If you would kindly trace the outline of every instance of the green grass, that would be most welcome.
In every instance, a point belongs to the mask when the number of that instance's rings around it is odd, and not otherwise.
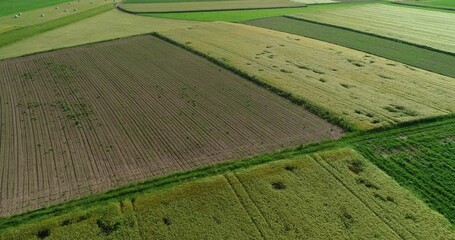
[[[385,174],[354,151],[349,149],[319,152],[309,155],[301,155],[281,161],[239,170],[194,181],[150,194],[146,194],[130,199],[109,203],[85,211],[81,210],[3,232],[3,239],[24,239],[48,236],[54,239],[143,239],[179,239],[183,236],[187,239],[280,239],[284,238],[293,239],[342,239],[406,239],[410,238],[430,239],[436,236],[447,239],[455,237],[448,220],[430,210],[427,206],[398,185]]]
[[[40,24],[28,26],[17,29],[0,34],[0,47],[2,47],[16,42],[33,36],[41,33],[65,26],[78,21],[88,18],[107,11],[112,9],[112,5],[108,4],[73,15],[68,16],[46,22]]]
[[[448,124],[428,131],[417,131],[398,134],[393,137],[382,137],[364,141],[356,146],[365,156],[395,179],[402,185],[416,193],[427,203],[433,208],[437,210],[447,217],[455,225],[455,163],[454,159],[455,153],[455,125]]]
[[[247,24],[294,34],[316,39],[328,42],[369,53],[423,69],[451,77],[455,77],[455,56],[429,50],[411,45],[358,32],[327,25],[283,17],[273,17],[269,18],[260,19],[244,22]]]
[[[420,4],[428,5],[432,6],[436,6],[447,7],[455,8],[455,0],[436,0],[434,1],[419,1]]]
[[[262,18],[292,14],[301,13],[312,12],[320,10],[331,9],[360,5],[366,3],[337,3],[335,4],[327,4],[317,5],[299,8],[290,8],[270,9],[248,10],[219,11],[207,12],[179,13],[146,14],[142,14],[145,16],[165,18],[172,19],[191,20],[196,21],[214,21],[237,22],[249,21],[250,20]]]
[[[36,9],[53,5],[61,3],[70,2],[70,0],[0,0],[0,16],[10,15],[11,13],[12,17],[17,13]]]

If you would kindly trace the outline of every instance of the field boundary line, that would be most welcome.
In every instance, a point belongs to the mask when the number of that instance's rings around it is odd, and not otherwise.
[[[353,196],[357,199],[370,211],[379,219],[386,225],[398,236],[402,239],[407,239],[404,237],[399,233],[386,221],[375,211],[372,209],[353,191],[337,176],[325,166],[320,162],[325,160],[321,158],[318,154],[312,154],[311,157],[314,161],[318,165],[327,172],[339,183]]]
[[[158,37],[158,38],[182,48],[204,58],[209,61],[229,71],[266,89],[279,96],[284,98],[293,103],[299,106],[303,106],[307,110],[312,113],[331,123],[340,127],[347,132],[359,131],[360,129],[351,123],[323,108],[315,105],[311,103],[307,100],[302,98],[297,97],[293,94],[271,85],[244,71],[238,69],[234,67],[204,53],[181,43],[177,42],[170,38],[166,36],[156,32],[151,35]]]
[[[263,239],[267,239],[263,231],[258,225],[257,221],[247,209],[247,208],[243,202],[241,197],[231,182],[230,176],[229,178],[227,175],[228,174],[225,174],[223,175],[237,199],[240,204],[244,210],[248,215],[250,219],[253,223],[255,226],[255,227],[260,234]],[[233,173],[231,173],[232,177],[235,178],[236,178],[235,174]],[[263,218],[262,214],[261,217]],[[264,218],[263,220],[265,220]],[[254,206],[254,203],[253,204]]]
[[[298,17],[290,15],[286,15],[282,17],[296,20],[309,22],[310,23],[318,24],[322,25],[350,31],[368,35],[401,43],[433,51],[445,54],[452,56],[455,56],[455,52],[451,52],[435,48],[429,46],[423,45],[418,44],[402,40],[396,38],[388,37],[381,35],[373,33],[363,31],[347,27],[337,25],[310,20],[306,18],[302,17]]]
[[[137,15],[146,14],[158,14],[179,13],[192,13],[211,12],[232,11],[238,11],[257,10],[278,9],[295,8],[299,8],[308,7],[307,3],[300,6],[292,6],[270,7],[263,7],[245,8],[241,8],[219,9],[197,10],[188,10],[166,11],[149,11],[139,12],[126,9],[119,4],[116,4],[115,7],[116,8],[120,11],[125,13]],[[128,3],[131,4],[135,4],[133,3]]]

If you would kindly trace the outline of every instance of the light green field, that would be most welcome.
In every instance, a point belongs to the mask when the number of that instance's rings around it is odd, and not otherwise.
[[[455,235],[448,221],[402,188],[384,173],[352,150],[342,149],[340,150],[300,156],[293,158],[183,184],[174,188],[140,196],[131,200],[110,203],[85,211],[79,210],[63,216],[56,217],[2,232],[2,239],[21,239],[46,236],[46,239],[74,239],[75,237],[89,239],[181,239],[183,235],[187,239],[256,239],[260,238],[273,239],[404,239],[454,239]]]
[[[99,7],[100,6],[112,3],[98,0],[93,2],[93,5],[90,0],[82,0],[79,2],[75,1],[70,4],[64,3],[42,8],[24,12],[21,12],[21,16],[17,18],[9,15],[0,17],[0,33],[11,30],[27,26],[34,25],[42,24],[46,22],[73,15],[76,15],[87,10]],[[41,17],[41,14],[44,14],[44,17]]]
[[[173,29],[178,28],[184,28],[194,24],[194,22],[174,20],[160,19],[133,15],[122,13],[117,10],[110,10],[108,12],[62,27],[36,35],[15,43],[0,48],[0,59],[15,57],[24,55],[66,47],[75,46],[83,44],[119,38],[129,36],[148,33],[156,31]]]
[[[15,1],[7,0],[0,0],[0,16],[12,15],[9,17],[13,17],[20,12],[28,11],[53,5],[59,4],[61,3],[70,2],[70,0],[13,0]]]
[[[341,9],[330,11],[325,11],[293,15],[295,17],[323,23],[335,25],[399,40],[440,50],[455,53],[455,41],[452,40],[455,38],[455,15],[451,13],[395,6],[379,4],[368,5]]]
[[[317,5],[299,8],[292,8],[270,9],[248,10],[219,11],[213,12],[206,12],[172,13],[165,13],[143,14],[146,16],[173,19],[187,20],[200,21],[214,21],[237,22],[247,21],[255,19],[293,14],[300,13],[311,12],[329,9],[333,9],[352,6],[361,5],[366,3],[338,3],[336,4],[327,4]]]
[[[208,2],[204,1],[200,2],[184,2],[182,3],[178,2],[165,3],[131,4],[121,4],[120,7],[125,10],[132,12],[139,13],[147,13],[178,12],[196,12],[225,10],[246,9],[276,8],[300,7],[305,6],[305,4],[297,2],[286,0],[235,0],[233,1],[223,1],[222,3],[214,1],[215,2]]]
[[[188,47],[204,54],[253,77],[258,81],[288,94],[292,100],[301,101],[321,115],[351,129],[369,129],[419,119],[447,114],[455,111],[455,81],[451,78],[414,68],[407,65],[332,44],[295,35],[239,24],[217,22],[195,25],[190,28],[159,32],[165,36]]]

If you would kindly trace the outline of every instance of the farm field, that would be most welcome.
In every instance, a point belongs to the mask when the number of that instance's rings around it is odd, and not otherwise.
[[[451,77],[455,77],[455,56],[434,51],[399,42],[344,29],[316,23],[284,17],[271,17],[248,21],[244,23],[251,25],[289,33],[303,36],[327,42],[354,49],[379,56],[433,72]]]
[[[397,134],[393,137],[385,136],[363,141],[355,146],[366,157],[392,177],[397,180],[399,184],[413,191],[425,201],[430,206],[444,215],[455,225],[455,207],[453,203],[455,202],[455,177],[454,179],[455,165],[454,159],[455,153],[455,133],[454,122],[423,130]]]
[[[12,44],[21,40],[29,38],[51,30],[66,26],[71,24],[94,16],[108,11],[112,9],[112,6],[104,4],[104,5],[94,8],[75,14],[62,17],[39,24],[21,27],[0,34],[0,47]]]
[[[418,0],[416,1],[411,0],[407,1],[401,1],[398,3],[403,3],[408,4],[406,3],[418,5],[419,6],[423,6],[438,7],[451,9],[455,10],[455,0]]]
[[[119,7],[124,10],[129,12],[140,13],[158,13],[181,12],[201,12],[206,11],[227,10],[250,9],[257,9],[299,7],[305,6],[305,4],[303,3],[286,0],[237,0],[233,1],[223,1],[221,5],[220,2],[216,1],[211,2],[207,1],[187,2],[156,3],[148,3],[140,4],[136,3],[132,4],[120,4]]]
[[[447,13],[443,12],[419,9],[379,4],[368,5],[323,12],[292,15],[295,17],[327,24],[334,25],[399,40],[451,53],[455,53],[455,44],[453,40],[455,36],[455,18],[453,13]]]
[[[0,71],[5,78],[1,78],[0,103],[1,128],[0,163],[1,182],[0,191],[1,216],[9,215],[94,193],[100,192],[132,182],[222,161],[232,160],[290,146],[339,137],[342,133],[341,129],[276,95],[178,47],[151,36],[140,36],[120,40],[8,60],[0,62]]]
[[[150,32],[188,27],[197,23],[195,22],[180,20],[172,20],[147,17],[126,14],[114,9],[104,13],[49,31],[28,37],[28,38],[0,48],[0,59],[11,58],[40,52],[47,51],[90,43],[120,38],[135,35],[150,33]],[[112,19],[115,19],[115,24],[112,23]]]
[[[300,239],[304,238],[319,239],[337,238],[344,239],[409,239],[453,239],[455,235],[446,219],[430,209],[422,202],[403,189],[389,177],[354,151],[349,149],[340,149],[298,156],[288,159],[189,182],[169,189],[164,189],[130,199],[96,206],[88,210],[80,210],[67,214],[11,229],[2,232],[3,239],[20,239],[44,236],[53,239],[85,238],[114,239],[124,238],[133,239],[177,239],[181,236],[191,239],[195,238],[276,239],[283,238]]]
[[[19,12],[28,11],[53,5],[69,2],[69,0],[36,0],[18,1],[0,0],[0,17],[8,15],[13,14],[13,16]]]
[[[57,19],[79,14],[79,13],[108,4],[112,6],[113,5],[104,1],[96,1],[92,3],[88,0],[83,0],[80,2],[75,1],[70,4],[65,3],[37,9],[29,11],[21,12],[21,16],[17,18],[14,16],[19,14],[19,12],[13,13],[15,14],[0,17],[0,33],[27,26],[40,24]],[[40,14],[44,14],[43,18]]]
[[[280,32],[244,25],[228,23],[206,23],[175,31],[160,31],[163,35],[188,47],[220,61],[227,65],[245,73],[259,81],[291,95],[287,97],[301,102],[328,118],[338,122],[345,127],[353,129],[369,129],[423,118],[447,114],[455,111],[455,99],[451,98],[455,92],[455,83],[453,79],[361,52],[312,39]]]
[[[174,13],[162,13],[142,14],[146,16],[171,19],[175,19],[197,21],[211,21],[240,22],[267,17],[280,16],[299,13],[310,12],[328,9],[333,9],[352,6],[361,5],[366,3],[358,2],[342,2],[344,3],[331,4],[309,5],[307,7],[293,8],[262,9],[248,10],[240,10],[218,11],[196,12]]]

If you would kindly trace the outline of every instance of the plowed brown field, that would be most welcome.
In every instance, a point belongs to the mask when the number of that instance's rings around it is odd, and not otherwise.
[[[236,159],[287,146],[296,145],[339,136],[343,131],[318,117],[262,88],[199,57],[151,36],[141,36],[7,60],[0,62],[0,163],[0,215],[5,216],[120,186],[131,182],[212,163]]]

